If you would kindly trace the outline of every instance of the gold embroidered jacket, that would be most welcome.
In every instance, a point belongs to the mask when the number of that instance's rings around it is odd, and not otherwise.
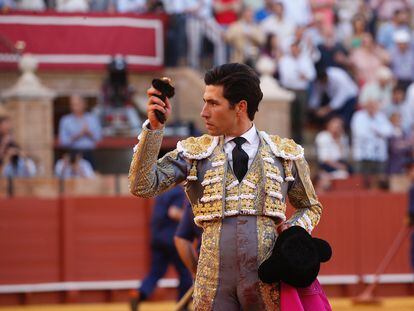
[[[317,198],[310,178],[309,169],[304,157],[303,148],[290,139],[285,139],[259,131],[260,143],[258,152],[243,180],[239,183],[227,161],[223,146],[224,138],[205,135],[196,138],[192,137],[178,143],[176,148],[157,161],[163,134],[163,130],[150,130],[144,125],[139,142],[135,147],[129,173],[129,187],[132,194],[142,197],[152,197],[181,182],[186,181],[185,190],[192,205],[196,223],[205,228],[210,221],[220,219],[227,216],[246,215],[266,216],[278,222],[286,220],[286,196],[297,210],[287,222],[301,226],[310,232],[316,226],[320,219],[322,207]]]

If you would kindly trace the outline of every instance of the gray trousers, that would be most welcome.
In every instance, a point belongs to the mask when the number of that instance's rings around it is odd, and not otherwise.
[[[213,311],[233,311],[246,310],[250,311],[261,310],[267,310],[261,296],[258,276],[257,272],[258,268],[257,250],[258,250],[257,232],[256,217],[248,216],[236,216],[223,218],[220,240],[220,252],[219,283],[213,307]]]

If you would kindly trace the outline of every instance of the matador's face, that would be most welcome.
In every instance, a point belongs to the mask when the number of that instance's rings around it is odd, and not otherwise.
[[[205,92],[203,97],[204,105],[200,115],[204,119],[206,128],[209,134],[215,136],[226,135],[230,135],[237,131],[237,114],[236,110],[223,95],[223,87],[218,85],[206,85]]]

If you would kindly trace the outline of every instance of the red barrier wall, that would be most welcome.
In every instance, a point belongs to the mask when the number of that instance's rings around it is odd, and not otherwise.
[[[129,197],[92,197],[86,198],[40,199],[32,198],[0,199],[0,285],[53,282],[143,279],[150,263],[149,242],[149,222],[152,200]],[[333,259],[322,266],[321,275],[359,275],[373,273],[403,225],[408,202],[406,196],[401,194],[356,191],[356,192],[338,192],[321,195],[320,199],[324,206],[323,218],[313,235],[327,239],[333,247]],[[411,273],[408,258],[408,239],[407,239],[385,273]],[[101,293],[88,292],[88,300],[100,300],[111,299]],[[46,294],[36,294],[40,301],[62,301],[57,292],[52,300]],[[8,295],[0,295],[0,304],[17,303]]]

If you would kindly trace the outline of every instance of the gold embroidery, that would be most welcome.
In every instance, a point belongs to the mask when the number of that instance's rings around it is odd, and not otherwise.
[[[142,130],[141,138],[133,155],[129,171],[128,179],[129,181],[129,190],[134,195],[144,197],[152,197],[166,188],[171,181],[171,177],[173,174],[173,167],[163,167],[166,171],[168,176],[159,187],[155,189],[152,187],[154,183],[153,182],[154,177],[153,166],[157,161],[157,157],[160,149],[163,135],[163,131],[156,130],[152,131],[145,129]]]
[[[312,229],[314,227],[318,224],[322,213],[322,206],[318,200],[310,178],[309,166],[303,158],[295,161],[298,178],[294,182],[288,193],[289,200],[294,207],[298,209],[292,216],[289,222],[295,225],[300,225],[300,222],[307,225],[306,217],[311,220]]]
[[[218,286],[219,268],[220,255],[219,254],[220,246],[219,244],[221,228],[221,220],[209,222],[207,226],[205,226],[202,238],[202,244],[198,264],[193,297],[194,299],[194,308],[198,311],[209,311],[213,309],[213,304]]]
[[[272,251],[276,238],[275,228],[274,223],[270,218],[266,217],[257,217],[258,250],[258,266],[266,259],[269,257]],[[279,294],[279,283],[267,284],[260,281],[259,282],[260,293],[265,306],[265,311],[270,311],[279,310],[280,295]]]
[[[197,162],[195,159],[192,164],[192,167],[191,167],[189,175],[187,177],[188,180],[195,180],[199,179],[197,177]]]
[[[286,159],[283,159],[283,165],[285,173],[286,179],[288,181],[294,180],[293,177],[291,169],[291,161]]]
[[[202,155],[208,152],[209,148],[213,145],[214,139],[214,137],[206,134],[200,137],[190,137],[182,141],[180,141],[181,146],[182,146],[185,153],[191,157],[194,158],[200,155]]]
[[[281,138],[280,136],[276,135],[269,135],[269,137],[273,143],[274,143],[277,148],[279,152],[284,153],[291,156],[296,156],[301,155],[302,151],[299,145],[294,142],[294,140],[286,138]]]

